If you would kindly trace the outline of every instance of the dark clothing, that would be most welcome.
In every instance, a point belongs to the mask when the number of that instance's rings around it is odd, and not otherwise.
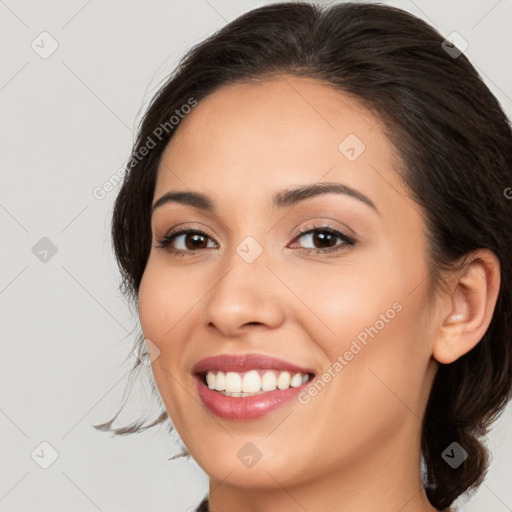
[[[209,505],[208,497],[209,496],[205,497],[196,510],[196,512],[210,512]]]

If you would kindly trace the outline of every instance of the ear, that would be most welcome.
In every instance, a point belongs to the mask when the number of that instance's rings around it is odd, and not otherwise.
[[[433,357],[440,363],[449,364],[468,352],[481,340],[487,330],[493,315],[500,285],[500,267],[499,260],[493,252],[487,249],[478,249],[470,254],[465,268],[455,277],[451,287],[452,292],[443,303],[436,337],[433,347]]]

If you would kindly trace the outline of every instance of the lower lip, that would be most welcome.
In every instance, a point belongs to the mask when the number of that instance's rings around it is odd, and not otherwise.
[[[310,384],[312,379],[297,387],[291,387],[285,390],[279,390],[269,391],[261,394],[243,397],[231,397],[222,394],[209,388],[203,381],[201,377],[196,378],[200,398],[206,407],[214,414],[224,419],[237,420],[249,420],[259,418],[278,408],[283,406],[293,400],[306,386]]]

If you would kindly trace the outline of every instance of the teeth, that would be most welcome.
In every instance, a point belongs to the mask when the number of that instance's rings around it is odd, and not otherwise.
[[[300,373],[296,373],[291,379],[290,384],[292,387],[296,387],[300,386],[303,382],[303,377]],[[306,376],[306,381],[307,379],[307,374]]]
[[[207,384],[210,389],[216,388],[215,387],[216,383],[216,379],[214,374],[212,373],[207,373],[206,378]]]
[[[227,372],[225,378],[225,387],[227,392],[234,393],[239,393],[243,390],[241,388],[242,384],[242,380],[240,374],[235,372]]]
[[[277,383],[277,378],[275,372],[271,371],[266,371],[261,379],[261,389],[264,391],[271,391],[276,389]]]
[[[277,387],[282,390],[284,389],[288,389],[290,387],[291,377],[289,372],[285,371],[286,372],[281,372],[277,380]]]
[[[243,373],[234,372],[230,371],[225,373],[221,371],[216,372],[206,371],[206,382],[209,388],[220,392],[225,395],[240,397],[258,394],[276,389],[285,390],[291,387],[297,387],[303,384],[309,380],[310,375],[298,373],[293,374],[287,371],[267,370],[258,370],[254,369]]]
[[[214,382],[214,389],[217,390],[224,390],[226,389],[225,384],[225,375],[223,372],[219,372],[215,378],[215,374],[212,373]]]
[[[245,374],[242,380],[242,384],[241,389],[242,392],[255,392],[260,391],[261,380],[256,370],[253,370],[246,373]],[[226,391],[231,391],[228,387]]]

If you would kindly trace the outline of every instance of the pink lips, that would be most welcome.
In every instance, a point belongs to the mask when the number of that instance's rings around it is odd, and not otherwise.
[[[293,373],[310,374],[314,373],[312,369],[297,366],[283,360],[258,354],[236,355],[230,355],[226,354],[203,359],[194,366],[192,371],[195,375],[199,395],[205,406],[214,414],[224,419],[239,420],[248,420],[258,418],[293,400],[305,387],[310,384],[311,380],[297,387],[291,387],[285,390],[278,389],[261,394],[243,397],[229,397],[209,388],[204,382],[203,375],[207,370],[228,372],[229,371],[244,372],[253,369],[271,369]]]
[[[208,370],[225,372],[230,371],[242,372],[254,369],[273,369],[281,371],[288,371],[291,373],[314,373],[312,369],[300,367],[283,360],[259,354],[232,355],[226,354],[210,357],[200,360],[192,369],[192,373],[203,373]]]

